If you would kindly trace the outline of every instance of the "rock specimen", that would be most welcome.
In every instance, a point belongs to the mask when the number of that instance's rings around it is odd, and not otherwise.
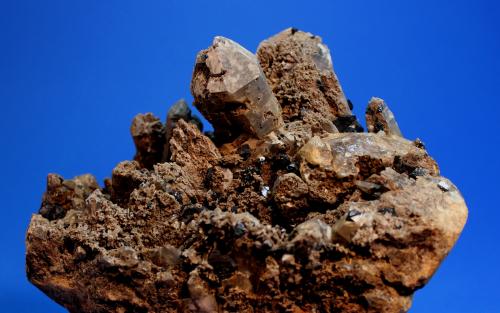
[[[467,208],[457,188],[448,180],[440,176],[438,167],[418,140],[413,142],[403,138],[392,113],[382,99],[372,98],[366,113],[368,133],[362,132],[333,70],[329,51],[318,36],[292,29],[288,29],[260,44],[256,57],[233,41],[217,36],[212,46],[197,55],[191,88],[196,106],[214,126],[215,135],[212,139],[203,134],[184,101],[176,103],[169,112],[165,126],[152,114],[138,115],[130,128],[137,150],[134,160],[119,163],[101,189],[91,175],[84,175],[68,180],[50,173],[39,214],[33,215],[27,234],[27,272],[29,280],[49,296],[72,312],[379,312],[396,313],[409,311],[413,293],[426,284],[455,243],[467,219]]]

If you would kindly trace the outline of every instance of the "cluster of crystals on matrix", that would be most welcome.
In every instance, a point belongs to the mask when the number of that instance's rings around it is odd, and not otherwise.
[[[197,55],[191,85],[195,106],[214,127],[214,132],[203,132],[203,125],[182,99],[171,107],[164,122],[150,113],[136,115],[130,130],[137,150],[134,159],[119,163],[101,188],[93,176],[86,174],[69,180],[50,173],[39,213],[33,215],[27,234],[27,275],[32,283],[71,312],[295,312],[407,312],[414,292],[426,284],[455,243],[467,219],[467,208],[457,188],[440,174],[436,162],[429,156],[420,140],[410,141],[404,138],[392,112],[382,98],[371,98],[366,109],[367,133],[360,125],[334,71],[329,50],[320,37],[291,28],[263,41],[255,55],[228,38],[216,37],[212,45]]]

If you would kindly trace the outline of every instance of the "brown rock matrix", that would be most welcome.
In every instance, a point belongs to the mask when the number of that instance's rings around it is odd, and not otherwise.
[[[212,45],[197,55],[191,87],[196,106],[214,126],[215,135],[208,136],[201,133],[201,124],[184,101],[177,102],[168,113],[165,124],[149,113],[135,116],[131,129],[137,152],[134,160],[119,163],[101,189],[91,174],[67,180],[50,173],[39,213],[33,215],[27,234],[27,276],[32,283],[71,312],[295,312],[374,312],[401,313],[409,310],[414,292],[426,284],[454,245],[466,222],[467,208],[459,191],[450,181],[440,175],[437,164],[426,152],[421,141],[404,139],[392,113],[382,99],[372,98],[366,111],[367,133],[363,132],[333,70],[329,50],[319,37],[294,29],[288,29],[260,44],[256,56],[228,38],[216,37]]]

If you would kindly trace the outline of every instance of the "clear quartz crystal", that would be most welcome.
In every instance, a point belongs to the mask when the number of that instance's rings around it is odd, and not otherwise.
[[[277,100],[268,84],[255,55],[250,52],[232,40],[218,36],[213,40],[213,45],[206,50],[201,51],[198,55],[191,88],[195,99],[195,104],[213,124],[216,130],[223,133],[228,131],[227,127],[235,131],[246,131],[261,138],[282,125],[281,109]]]
[[[382,98],[372,97],[367,108],[366,113],[366,119],[368,131],[375,133],[382,131],[387,135],[392,135],[402,137],[402,134],[394,116],[394,115]]]

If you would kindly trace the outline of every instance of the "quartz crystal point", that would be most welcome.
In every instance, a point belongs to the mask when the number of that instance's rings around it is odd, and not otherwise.
[[[50,297],[74,313],[107,312],[194,312],[214,313],[231,312],[254,313],[277,312],[400,313],[409,311],[414,292],[426,284],[455,244],[467,220],[467,207],[459,191],[452,182],[441,176],[436,162],[429,156],[421,141],[411,141],[402,137],[392,114],[380,98],[371,99],[367,113],[368,133],[361,133],[333,71],[329,51],[317,36],[290,28],[260,44],[258,54],[262,71],[255,56],[232,41],[218,36],[212,46],[198,55],[191,86],[197,107],[215,127],[217,145],[197,127],[185,102],[177,102],[169,112],[165,128],[153,114],[140,114],[133,120],[132,133],[137,152],[135,160],[119,162],[102,189],[91,175],[84,175],[68,180],[50,173],[39,214],[33,214],[26,237],[26,266],[28,279]]]
[[[288,121],[300,119],[311,125],[315,134],[329,132],[325,127],[324,121],[334,122],[336,127],[341,131],[358,131],[363,130],[352,114],[347,100],[336,75],[333,70],[332,60],[329,49],[322,41],[320,37],[294,28],[290,28],[262,42],[258,47],[257,56],[271,87],[282,107],[284,121]]]
[[[169,143],[173,133],[173,129],[175,128],[179,120],[183,120],[190,123],[196,125],[199,130],[203,132],[203,125],[197,117],[192,115],[191,109],[189,107],[187,103],[184,99],[180,99],[172,105],[168,112],[166,121],[165,130],[165,142],[162,160],[164,161],[168,161],[170,156],[170,147]]]
[[[165,142],[164,132],[164,128],[159,118],[150,113],[145,114],[139,114],[134,117],[130,130],[136,149],[136,154],[134,158],[142,167],[148,168],[152,168],[153,165],[161,161],[163,151]]]
[[[282,120],[280,106],[270,88],[255,56],[232,40],[222,37],[215,37],[212,46],[198,54],[191,84],[191,90],[195,100],[195,105],[214,126],[216,137],[222,140],[236,137],[244,132],[261,138],[282,125]]]
[[[388,135],[398,136],[402,137],[402,135],[398,125],[392,112],[388,107],[384,100],[376,97],[372,97],[370,101],[366,110],[366,122],[368,131],[374,133],[381,131]]]

